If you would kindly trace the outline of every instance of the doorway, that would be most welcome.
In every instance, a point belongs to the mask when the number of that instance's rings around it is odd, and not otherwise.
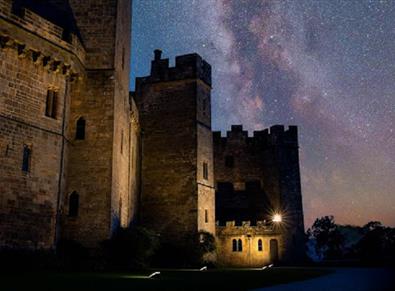
[[[278,261],[278,241],[275,239],[271,239],[270,242],[270,259],[271,263],[279,262]]]

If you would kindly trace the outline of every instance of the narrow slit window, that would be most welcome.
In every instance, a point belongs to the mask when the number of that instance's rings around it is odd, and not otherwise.
[[[206,223],[210,222],[208,220],[208,211],[209,210],[205,209],[205,223]]]
[[[69,217],[76,217],[78,216],[79,208],[79,194],[75,191],[74,191],[70,194],[69,199]]]
[[[124,140],[124,133],[122,129],[121,136],[121,149],[120,147],[121,154],[123,154]]]
[[[46,105],[45,115],[52,118],[56,118],[56,113],[58,94],[57,92],[52,90],[48,90],[47,92]]]
[[[86,122],[84,118],[82,117],[80,117],[77,122],[76,127],[76,139],[79,140],[84,140],[85,138],[85,130]]]
[[[122,64],[122,70],[124,70],[125,62],[125,48],[122,48],[122,62],[121,60]]]
[[[203,178],[206,180],[208,180],[208,165],[205,161],[203,164]]]
[[[22,170],[24,172],[30,172],[31,154],[31,149],[28,145],[24,145],[23,150]]]

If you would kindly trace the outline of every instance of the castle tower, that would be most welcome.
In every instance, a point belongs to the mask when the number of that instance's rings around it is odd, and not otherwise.
[[[131,29],[131,2],[127,0],[89,0],[85,1],[71,0],[70,2],[86,51],[86,59],[85,64],[86,78],[71,88],[70,116],[68,130],[68,136],[70,143],[66,191],[63,197],[63,238],[76,240],[87,246],[97,246],[98,242],[109,238],[119,226],[127,226],[134,216],[136,197],[136,163],[137,139],[136,126],[131,123],[136,117],[131,115],[131,104],[129,100],[130,47]]]
[[[169,59],[161,59],[161,50],[156,50],[154,59],[151,65],[151,75],[136,79],[136,100],[140,113],[140,119],[142,132],[142,183],[141,206],[141,220],[142,224],[157,231],[164,241],[182,244],[188,236],[195,234],[202,230],[214,234],[215,230],[214,213],[215,209],[211,123],[211,108],[210,103],[211,81],[211,66],[197,54],[184,55],[176,57],[176,67],[169,67]]]
[[[243,130],[242,125],[232,125],[231,130],[227,132],[226,137],[221,137],[221,132],[214,132],[214,161],[216,185],[216,217],[220,226],[217,230],[219,241],[226,242],[223,252],[228,252],[228,262],[237,266],[251,266],[246,257],[236,255],[231,252],[229,239],[239,239],[239,237],[231,237],[225,225],[226,221],[234,221],[238,225],[250,220],[255,226],[258,221],[266,221],[273,229],[273,234],[277,236],[279,248],[279,260],[286,262],[295,262],[304,258],[304,227],[299,165],[297,126],[290,126],[287,130],[281,125],[275,125],[266,130],[254,131],[253,137],[248,136],[248,132]],[[273,214],[280,214],[283,220],[278,223],[272,223]],[[272,259],[262,256],[262,260]],[[235,234],[234,230],[229,229],[231,233]]]
[[[64,165],[67,160],[68,139],[66,135],[70,98],[70,88],[77,80],[76,76],[84,76],[84,51],[67,1],[56,1],[0,0],[0,152],[0,230],[0,248],[27,249],[53,249],[58,238],[56,229],[59,224],[59,217],[58,213],[60,198],[64,190],[65,180]]]

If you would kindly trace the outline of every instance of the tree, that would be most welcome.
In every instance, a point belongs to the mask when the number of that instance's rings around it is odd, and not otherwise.
[[[316,252],[323,255],[324,259],[336,259],[341,257],[342,253],[344,238],[340,232],[339,233],[338,227],[335,222],[333,216],[325,216],[318,219],[316,219],[314,223],[310,229],[308,229],[307,234],[309,238],[315,240],[315,244]]]
[[[364,226],[363,229],[365,233],[361,240],[357,243],[356,248],[357,252],[362,260],[366,262],[375,263],[388,263],[392,262],[395,258],[395,229],[389,227],[385,227],[379,222],[375,221],[371,221]]]

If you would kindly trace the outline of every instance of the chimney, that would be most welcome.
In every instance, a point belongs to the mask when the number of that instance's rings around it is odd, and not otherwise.
[[[161,59],[162,50],[158,49],[155,49],[154,52],[154,60],[157,61]]]

